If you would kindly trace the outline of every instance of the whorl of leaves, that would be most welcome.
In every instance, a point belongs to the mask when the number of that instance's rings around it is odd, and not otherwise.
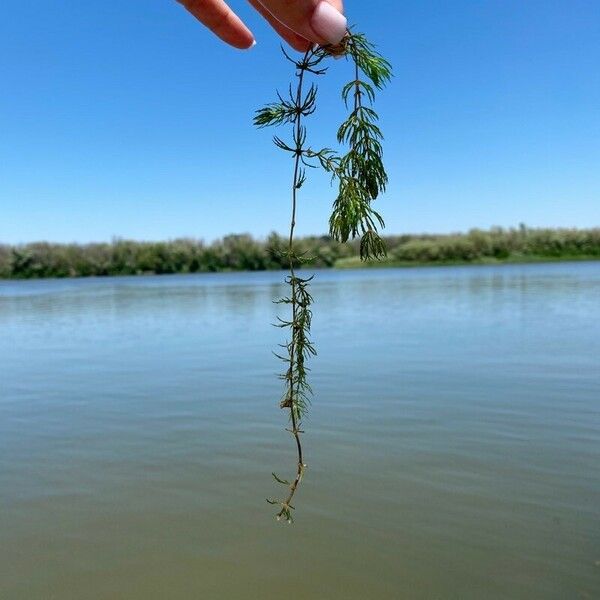
[[[310,330],[312,318],[311,306],[312,302],[312,297],[308,289],[312,277],[302,278],[292,274],[286,278],[286,282],[294,292],[293,296],[283,297],[275,301],[278,304],[295,305],[295,318],[290,320],[278,318],[277,327],[290,329],[290,341],[279,346],[287,350],[287,355],[276,354],[277,357],[287,364],[287,369],[279,376],[285,383],[285,390],[280,404],[280,408],[288,408],[293,412],[298,423],[306,413],[312,391],[307,379],[306,359],[316,355],[316,350],[310,339]]]

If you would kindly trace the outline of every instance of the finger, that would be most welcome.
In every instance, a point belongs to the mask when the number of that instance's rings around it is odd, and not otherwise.
[[[177,0],[200,21],[221,39],[227,43],[239,49],[246,49],[251,47],[254,43],[254,36],[238,17],[223,0]]]
[[[250,4],[268,21],[275,30],[291,47],[300,52],[304,52],[309,48],[310,42],[291,30],[273,17],[261,3],[257,0],[249,0]]]
[[[343,10],[342,0],[260,0],[261,3],[274,18],[290,29],[311,42],[322,44],[338,44],[347,32],[347,21],[341,11]]]

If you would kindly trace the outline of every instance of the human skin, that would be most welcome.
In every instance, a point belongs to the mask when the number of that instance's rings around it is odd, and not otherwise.
[[[249,0],[250,4],[268,21],[279,35],[298,51],[305,51],[314,43],[322,45],[339,43],[345,34],[347,22],[343,14],[343,0]],[[178,0],[192,14],[218,37],[235,48],[244,49],[251,48],[255,43],[254,35],[224,0]]]

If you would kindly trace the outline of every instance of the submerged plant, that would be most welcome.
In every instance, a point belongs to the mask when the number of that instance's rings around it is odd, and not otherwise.
[[[295,252],[294,241],[299,192],[306,180],[308,168],[320,167],[330,174],[338,189],[329,221],[330,236],[341,243],[360,236],[360,259],[379,259],[385,256],[385,248],[377,230],[385,225],[382,217],[373,209],[372,203],[386,187],[387,177],[382,160],[382,134],[377,124],[378,116],[372,107],[376,89],[380,89],[391,79],[391,66],[360,33],[349,32],[338,46],[312,47],[299,59],[292,58],[283,50],[285,56],[295,67],[295,86],[290,85],[287,97],[278,94],[278,101],[257,111],[254,122],[257,127],[290,125],[292,140],[286,141],[275,135],[274,144],[293,158],[293,177],[291,185],[291,216],[287,248],[280,252],[289,265],[289,275],[284,279],[289,288],[289,294],[275,301],[289,307],[288,317],[278,319],[277,326],[289,330],[289,338],[276,355],[286,366],[281,376],[285,386],[280,408],[289,410],[291,427],[287,430],[294,436],[297,452],[297,466],[293,480],[284,479],[273,473],[275,481],[287,488],[284,499],[267,499],[269,503],[278,507],[277,518],[292,522],[293,500],[306,468],[301,440],[301,423],[306,414],[312,393],[307,377],[307,360],[317,354],[310,337],[312,314],[311,310],[312,298],[308,288],[313,277],[299,276],[298,268],[311,262],[311,256]],[[325,75],[327,69],[323,63],[332,57],[349,59],[354,64],[353,77],[342,89],[342,97],[349,114],[338,130],[337,141],[347,151],[341,154],[329,148],[314,149],[309,145],[304,120],[316,111],[317,88],[314,82],[308,85],[307,78]]]

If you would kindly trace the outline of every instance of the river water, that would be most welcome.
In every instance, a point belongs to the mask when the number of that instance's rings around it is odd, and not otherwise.
[[[292,477],[295,457],[286,414],[277,408],[282,386],[275,376],[280,366],[272,354],[285,332],[271,326],[281,308],[270,301],[282,292],[282,273],[267,273],[0,282],[0,598],[9,600],[202,599],[555,599],[600,598],[600,263],[316,272],[313,337],[320,356],[312,361],[311,379],[315,394],[303,437],[308,471],[295,500],[295,524],[277,523],[265,498],[280,492],[270,473]]]

